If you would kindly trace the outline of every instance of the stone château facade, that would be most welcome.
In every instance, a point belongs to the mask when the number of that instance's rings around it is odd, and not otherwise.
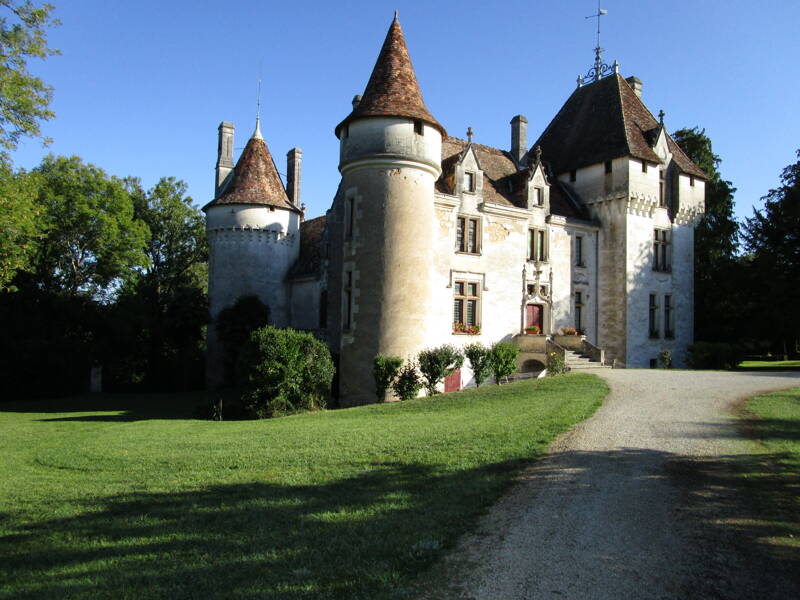
[[[269,308],[271,323],[311,330],[327,342],[338,362],[340,398],[347,405],[375,400],[371,365],[376,353],[413,358],[420,350],[446,343],[463,346],[476,340],[488,345],[503,339],[517,339],[525,352],[519,368],[532,369],[565,339],[553,336],[571,326],[584,333],[588,349],[603,349],[605,361],[628,367],[650,367],[661,349],[671,349],[678,366],[684,362],[686,346],[693,340],[693,229],[704,210],[705,174],[682,152],[641,100],[642,82],[613,73],[580,84],[535,143],[527,145],[527,119],[520,114],[511,120],[511,149],[501,150],[449,136],[423,102],[399,22],[394,18],[363,96],[354,98],[352,111],[334,130],[340,141],[341,182],[326,216],[304,221],[300,197],[300,149],[289,151],[286,189],[282,184],[258,126],[234,168],[231,154],[233,125],[220,124],[215,199],[205,207],[210,246],[209,295],[212,318],[242,295],[257,294]],[[212,383],[220,376],[213,323],[209,333],[209,376]],[[472,384],[467,366],[448,383],[456,388]],[[541,335],[522,335],[534,325]]]

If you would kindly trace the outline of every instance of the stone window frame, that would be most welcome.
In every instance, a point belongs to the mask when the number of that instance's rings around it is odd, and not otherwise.
[[[482,236],[481,217],[466,215],[457,215],[456,219],[455,238],[455,249],[456,253],[477,256],[481,255],[482,245]],[[474,234],[472,240],[475,244],[470,248],[470,224],[474,224]]]
[[[353,289],[353,270],[348,270],[344,272],[343,291],[343,312],[342,327],[343,331],[348,332],[353,330],[353,302],[354,298]]]
[[[574,293],[574,316],[575,314],[574,325],[575,329],[579,332],[583,331],[583,309],[584,305],[583,290],[576,290]]]
[[[354,239],[356,210],[356,194],[348,194],[345,199],[344,232],[345,241]]]
[[[424,125],[421,119],[414,119],[413,121],[414,133],[421,136],[424,136]]]
[[[675,336],[674,319],[675,308],[672,302],[674,296],[670,293],[664,295],[663,315],[664,323],[664,339],[674,339]]]
[[[537,262],[544,263],[548,262],[549,256],[549,240],[548,229],[536,227],[529,227],[528,233],[527,258],[528,262]]]
[[[533,199],[532,206],[540,208],[544,207],[545,202],[544,197],[544,188],[540,186],[533,186]]]
[[[659,207],[664,208],[667,206],[666,181],[666,169],[660,167],[659,172]]]
[[[462,182],[462,189],[463,193],[476,194],[477,176],[476,172],[472,171],[465,170],[463,175]]]
[[[453,324],[460,323],[466,327],[481,327],[481,290],[482,286],[481,282],[475,279],[462,278],[453,280]],[[472,313],[472,322],[469,322],[469,304],[474,302]]]
[[[584,243],[583,245],[584,235],[575,235],[575,267],[585,268],[586,266],[584,254]]]
[[[652,267],[652,271],[668,273],[671,272],[671,230],[667,228],[654,228],[653,247],[653,254],[654,252]]]
[[[650,339],[660,339],[659,330],[659,318],[658,293],[649,293],[648,310],[648,333]]]

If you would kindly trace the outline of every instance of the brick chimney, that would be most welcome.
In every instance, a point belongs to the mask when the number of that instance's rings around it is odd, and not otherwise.
[[[301,174],[302,150],[296,147],[290,150],[287,154],[287,194],[290,200],[295,206],[300,207],[300,190]]]
[[[528,119],[523,115],[517,115],[510,120],[511,128],[511,154],[517,163],[520,164],[527,150],[526,140]]]
[[[234,124],[230,122],[221,122],[218,128],[218,157],[216,165],[216,170],[215,191],[214,198],[217,198],[222,192],[227,184],[230,174],[234,167],[233,156]]]
[[[626,78],[626,81],[630,86],[638,97],[641,98],[642,96],[642,90],[643,84],[641,80],[634,76]]]

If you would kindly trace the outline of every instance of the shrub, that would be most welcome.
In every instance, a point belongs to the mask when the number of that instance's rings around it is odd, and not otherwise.
[[[305,410],[314,410],[324,408],[329,397],[334,368],[330,354],[326,346],[310,334],[290,329],[283,329],[267,326],[253,332],[240,353],[237,382],[242,390],[242,401],[251,413],[258,418],[278,416]]]
[[[415,398],[422,387],[422,382],[417,371],[417,367],[414,361],[409,360],[400,370],[395,380],[392,384],[392,389],[397,397],[401,400],[409,400]]]
[[[252,332],[261,327],[267,325],[269,317],[269,308],[254,295],[239,297],[234,304],[223,309],[217,317],[215,325],[217,336],[222,346],[223,352],[222,360],[224,371],[225,383],[229,385],[234,383],[234,373],[240,351]]]
[[[672,364],[672,351],[669,349],[662,349],[658,355],[658,359],[664,369],[670,369]]]
[[[563,328],[562,329],[562,335],[569,336],[575,336],[580,334],[580,333],[576,328],[572,327],[565,327]]]
[[[514,343],[507,341],[500,341],[493,345],[491,351],[491,367],[498,386],[501,378],[507,378],[517,371],[517,359],[519,352],[519,348]]]
[[[376,387],[376,394],[379,402],[384,401],[386,393],[397,375],[403,362],[402,358],[391,356],[384,356],[379,354],[375,358],[373,364],[373,371]]]
[[[476,342],[465,346],[464,353],[470,364],[476,384],[479,387],[488,377],[491,371],[491,350],[479,342]]]
[[[438,347],[421,351],[418,356],[419,369],[423,375],[424,383],[429,396],[435,395],[438,391],[436,386],[456,370],[462,366],[464,357],[460,351],[452,345],[445,344]]]
[[[551,352],[547,358],[547,368],[548,374],[554,376],[564,374],[568,370],[564,359],[556,352]]]
[[[743,354],[743,349],[737,344],[732,344],[713,342],[704,342],[700,341],[690,345],[688,349],[687,363],[691,369],[721,369],[732,368],[738,365],[742,358]]]

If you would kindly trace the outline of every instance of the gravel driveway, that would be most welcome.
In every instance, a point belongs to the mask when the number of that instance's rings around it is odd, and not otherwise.
[[[461,540],[457,549],[433,569],[425,598],[519,599],[548,598],[800,598],[800,553],[796,548],[781,556],[760,549],[768,533],[758,521],[759,513],[737,489],[739,479],[729,474],[758,458],[754,445],[738,436],[730,410],[735,401],[762,392],[800,386],[800,373],[745,373],[638,370],[629,369],[598,372],[610,384],[611,394],[594,416],[557,440],[547,456],[522,474],[519,484],[482,519],[477,531]]]

